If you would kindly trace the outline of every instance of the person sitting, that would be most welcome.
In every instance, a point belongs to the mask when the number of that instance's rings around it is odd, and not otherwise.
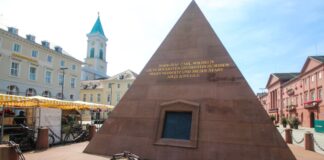
[[[17,115],[14,119],[15,124],[20,125],[20,124],[25,125],[26,125],[27,120],[24,114],[24,111],[20,111],[18,117]]]

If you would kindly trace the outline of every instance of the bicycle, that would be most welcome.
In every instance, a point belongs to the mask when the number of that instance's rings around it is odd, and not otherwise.
[[[35,131],[27,126],[20,124],[21,130],[22,133],[17,135],[10,135],[10,140],[15,142],[15,143],[19,144],[21,150],[23,151],[27,151],[34,150],[36,148]],[[54,144],[55,140],[54,136],[50,134],[49,135],[49,142],[51,142],[51,144]]]
[[[83,130],[81,125],[77,125],[71,124],[69,127],[69,129],[65,135],[63,139],[63,143],[75,142],[79,142],[84,141],[89,139],[89,134],[88,129],[84,130]]]

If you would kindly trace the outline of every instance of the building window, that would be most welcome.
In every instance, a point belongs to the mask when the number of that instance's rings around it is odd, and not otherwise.
[[[322,79],[322,72],[319,72],[318,74],[318,78],[321,79]]]
[[[52,72],[50,71],[46,71],[45,76],[45,82],[48,84],[52,83],[51,82]]]
[[[111,100],[110,95],[108,95],[107,100],[107,102],[110,102]]]
[[[120,84],[117,84],[117,88],[120,88]]]
[[[16,62],[12,62],[11,66],[10,75],[15,76],[17,77],[19,73],[19,63]]]
[[[51,92],[49,91],[44,91],[42,94],[43,97],[51,97]]]
[[[65,63],[62,59],[60,62],[60,66],[63,67],[65,66]]]
[[[93,102],[93,96],[94,95],[90,94],[90,102]]]
[[[311,78],[311,82],[314,82],[315,80],[315,75],[312,75]]]
[[[7,91],[8,89],[7,94],[12,95],[19,95],[19,88],[18,87],[14,85],[11,85],[7,87]]]
[[[103,54],[103,50],[101,49],[100,48],[99,57],[102,61],[104,59]]]
[[[57,93],[56,98],[59,99],[64,99],[64,95],[61,93]]]
[[[26,91],[26,96],[35,96],[36,94],[36,90],[32,88],[28,88]]]
[[[70,85],[71,83],[71,88],[75,88],[76,79],[75,78],[71,78],[71,82]]]
[[[112,88],[112,83],[109,83],[108,86],[108,88]]]
[[[311,91],[310,92],[311,100],[314,101],[316,97],[315,95],[315,91],[313,90]]]
[[[97,94],[97,102],[100,102],[101,100],[101,95],[99,94]]]
[[[318,99],[322,100],[323,99],[322,96],[322,88],[318,88]]]
[[[21,45],[14,43],[13,47],[13,51],[15,52],[19,52],[17,53],[21,52]]]
[[[85,103],[86,99],[86,94],[83,94],[83,100]]]
[[[60,73],[58,77],[59,83],[59,85],[62,86],[63,84],[63,80],[64,82],[63,77],[63,75],[61,74]]]
[[[51,63],[52,61],[52,56],[48,55],[47,58],[47,62]]]
[[[306,91],[304,94],[304,101],[307,102],[308,100],[308,93]]]
[[[74,95],[72,93],[70,96],[70,100],[73,100],[74,99]]]
[[[72,70],[76,70],[76,65],[74,63],[72,66]]]
[[[190,139],[190,135],[192,122],[192,112],[166,112],[165,115],[163,129],[161,138],[177,139],[188,140]]]
[[[93,48],[91,48],[90,51],[90,58],[94,58],[95,49]]]
[[[32,50],[32,57],[36,58],[37,56],[38,58],[38,51],[36,50]]]
[[[36,67],[30,67],[29,72],[29,80],[36,80]]]
[[[301,93],[300,96],[300,104],[303,105],[303,97]]]
[[[127,86],[129,89],[131,85],[129,82]]]

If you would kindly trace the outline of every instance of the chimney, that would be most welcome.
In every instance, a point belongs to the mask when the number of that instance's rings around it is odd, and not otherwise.
[[[54,47],[56,52],[61,53],[62,53],[62,48],[60,46],[56,46]]]
[[[13,27],[8,27],[8,32],[12,33],[13,34],[18,35],[18,29]]]
[[[46,48],[50,48],[50,43],[49,42],[44,40],[45,41],[41,41],[42,46]]]
[[[30,34],[28,34],[27,36],[26,34],[26,39],[30,41],[35,42],[35,36]]]

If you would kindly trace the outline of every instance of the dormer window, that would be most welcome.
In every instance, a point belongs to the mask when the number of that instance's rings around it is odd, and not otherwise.
[[[119,75],[119,80],[120,80],[124,79],[124,75]]]

